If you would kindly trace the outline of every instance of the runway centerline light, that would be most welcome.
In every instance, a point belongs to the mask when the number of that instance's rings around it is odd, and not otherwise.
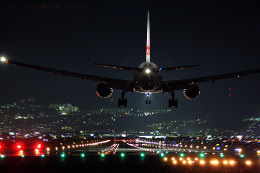
[[[180,157],[184,157],[185,156],[184,153],[180,153]]]
[[[125,157],[125,153],[121,153],[120,155],[121,157]]]
[[[224,154],[222,153],[220,153],[220,157],[224,157]]]
[[[61,158],[65,158],[66,155],[63,153],[59,156],[61,156]]]
[[[143,153],[141,153],[140,156],[143,157],[146,155]]]
[[[46,156],[43,154],[40,156],[43,158]]]
[[[244,158],[245,156],[246,155],[242,154],[241,153],[240,158]]]
[[[105,155],[104,153],[101,153],[101,156],[102,158],[106,156]]]
[[[81,155],[81,158],[84,158],[85,156],[85,154],[83,152]]]
[[[5,155],[1,155],[0,157],[3,158],[5,158]]]
[[[159,154],[162,156],[160,157],[164,157],[164,153]]]

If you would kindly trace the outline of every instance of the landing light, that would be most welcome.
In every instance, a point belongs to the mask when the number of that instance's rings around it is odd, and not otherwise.
[[[0,61],[1,59],[1,62],[6,62],[8,60],[4,57],[1,57]]]
[[[145,71],[148,75],[151,71],[151,70],[147,68]]]

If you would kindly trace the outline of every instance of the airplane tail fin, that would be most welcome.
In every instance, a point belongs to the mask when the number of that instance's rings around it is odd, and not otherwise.
[[[149,16],[149,12],[148,10],[147,24],[147,35],[146,50],[146,63],[150,63],[150,23]]]

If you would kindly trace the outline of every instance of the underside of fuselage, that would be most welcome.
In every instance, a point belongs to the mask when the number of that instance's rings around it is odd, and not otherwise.
[[[134,91],[140,93],[158,93],[162,91],[162,75],[154,70],[157,68],[156,64],[152,63],[143,63],[138,67],[142,70],[134,75],[134,79],[135,85]]]

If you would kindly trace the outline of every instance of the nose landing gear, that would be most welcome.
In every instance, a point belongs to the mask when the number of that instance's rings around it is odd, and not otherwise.
[[[151,104],[151,100],[150,99],[151,93],[148,92],[146,93],[145,94],[147,98],[146,99],[146,104]]]
[[[119,108],[122,104],[124,107],[127,107],[127,99],[125,98],[124,97],[126,93],[126,92],[122,90],[121,93],[121,100],[119,97],[118,102],[118,106]]]

